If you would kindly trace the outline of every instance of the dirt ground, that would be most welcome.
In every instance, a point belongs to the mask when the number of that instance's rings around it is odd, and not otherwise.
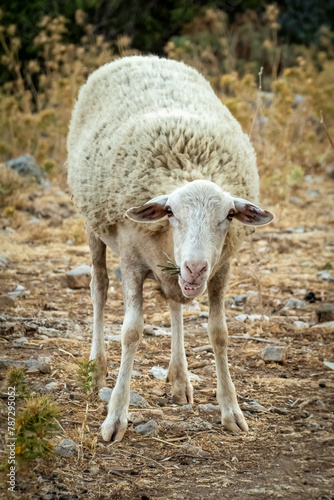
[[[51,392],[63,412],[60,422],[62,428],[53,440],[55,446],[65,437],[81,445],[79,456],[39,459],[18,471],[15,498],[58,499],[92,498],[97,499],[251,499],[262,500],[271,498],[329,500],[334,498],[333,435],[334,373],[323,361],[334,361],[333,328],[317,322],[315,310],[323,303],[334,303],[334,287],[328,276],[316,274],[326,268],[333,279],[334,219],[334,180],[325,172],[307,178],[292,189],[290,202],[274,205],[264,195],[262,205],[275,212],[277,217],[274,223],[258,230],[243,246],[234,264],[227,302],[227,313],[230,336],[229,352],[230,370],[236,386],[240,405],[246,416],[250,429],[247,434],[231,434],[221,427],[218,412],[200,411],[199,404],[215,403],[215,366],[212,352],[194,350],[209,343],[206,330],[208,306],[207,294],[184,310],[185,342],[189,369],[201,379],[194,382],[194,403],[192,408],[182,408],[171,404],[170,387],[164,380],[157,380],[149,370],[154,366],[168,368],[170,345],[168,308],[150,280],[145,283],[145,332],[135,360],[131,389],[138,391],[150,404],[148,410],[130,406],[128,431],[121,443],[108,444],[102,441],[98,428],[106,416],[106,405],[95,392],[89,399],[87,423],[82,430],[86,407],[85,397],[79,386],[76,361],[89,356],[92,327],[92,307],[88,288],[71,290],[66,284],[66,272],[80,264],[90,264],[88,245],[79,242],[73,227],[82,222],[76,215],[68,195],[55,186],[48,190],[37,188],[22,198],[22,209],[11,219],[8,214],[2,220],[0,256],[8,257],[0,272],[1,302],[0,325],[1,359],[20,360],[50,357],[51,373],[26,373],[27,383],[44,393],[49,382],[59,382]],[[105,334],[109,365],[108,386],[114,387],[120,361],[120,342],[107,337],[120,334],[123,311],[121,283],[116,277],[117,259],[109,252],[108,257],[110,287],[105,316]],[[1,441],[4,446],[7,424],[6,367],[1,363]],[[267,345],[286,346],[285,363],[265,362],[260,353]],[[154,419],[158,425],[157,436],[142,436],[134,432],[134,426]],[[290,297],[302,300],[301,307],[283,308]],[[5,299],[18,285],[25,287],[13,301]],[[238,305],[232,297],[247,293],[247,303]],[[236,318],[241,314],[260,314],[258,319]],[[316,296],[314,303],[304,298],[310,291]],[[187,447],[187,443],[206,452],[199,456],[198,450]],[[27,343],[13,342],[20,337],[27,337]],[[0,495],[7,497],[6,488],[3,484]],[[1,455],[1,461],[7,460],[5,450]]]

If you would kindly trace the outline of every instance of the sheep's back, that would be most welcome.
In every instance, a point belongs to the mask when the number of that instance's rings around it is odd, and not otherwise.
[[[71,121],[68,142],[68,180],[76,203],[90,225],[101,235],[107,233],[109,225],[124,219],[124,214],[128,208],[144,203],[154,196],[170,192],[178,186],[196,179],[209,179],[234,195],[257,201],[258,191],[258,179],[254,152],[246,135],[242,133],[241,127],[213,92],[209,83],[195,70],[181,63],[155,57],[140,57],[136,56],[118,60],[104,66],[92,74],[80,91]]]

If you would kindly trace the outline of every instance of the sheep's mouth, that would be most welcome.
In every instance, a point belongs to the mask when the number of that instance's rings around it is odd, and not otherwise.
[[[181,275],[179,278],[179,284],[181,288],[183,295],[189,298],[191,297],[195,297],[202,294],[205,291],[206,287],[206,281],[201,283],[191,282],[184,280]]]

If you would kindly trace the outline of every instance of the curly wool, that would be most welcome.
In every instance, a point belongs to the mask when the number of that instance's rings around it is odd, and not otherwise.
[[[93,73],[80,91],[71,120],[68,141],[68,180],[76,204],[93,230],[101,236],[108,234],[108,228],[118,222],[125,220],[125,211],[131,207],[140,205],[159,195],[166,194],[188,182],[198,179],[210,180],[234,196],[243,197],[257,204],[259,184],[255,154],[248,137],[235,119],[214,93],[209,83],[194,69],[182,63],[153,56],[132,56],[108,63]],[[237,223],[229,238],[231,245],[236,247],[247,231]]]

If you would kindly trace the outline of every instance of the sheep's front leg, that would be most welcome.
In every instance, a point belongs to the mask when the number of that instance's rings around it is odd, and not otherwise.
[[[120,441],[125,433],[127,426],[127,415],[130,398],[130,382],[134,359],[139,344],[142,336],[143,328],[142,297],[142,287],[143,281],[141,276],[129,275],[121,266],[125,309],[125,315],[122,330],[122,352],[121,363],[117,381],[110,400],[108,408],[108,415],[101,427],[102,436],[105,441]]]
[[[171,328],[171,358],[167,376],[167,380],[171,382],[172,388],[172,399],[173,403],[183,404],[192,403],[193,401],[193,393],[192,386],[189,381],[184,344],[183,323],[182,305],[170,300]]]
[[[229,430],[235,432],[248,431],[248,426],[241,411],[237,401],[236,391],[229,372],[227,352],[228,336],[228,332],[225,318],[224,295],[225,288],[228,280],[229,270],[229,264],[220,269],[210,282],[208,287],[210,308],[208,326],[209,337],[215,354],[217,375],[217,399],[221,410],[222,420],[222,425]]]
[[[91,273],[92,277],[90,285],[94,316],[93,323],[93,333],[90,360],[95,360],[96,369],[94,373],[94,381],[98,388],[104,387],[106,382],[107,368],[107,361],[104,344],[103,321],[103,317],[104,307],[106,303],[109,282],[106,265],[106,246],[93,232],[89,227],[87,227],[88,241],[92,258],[92,264]]]

